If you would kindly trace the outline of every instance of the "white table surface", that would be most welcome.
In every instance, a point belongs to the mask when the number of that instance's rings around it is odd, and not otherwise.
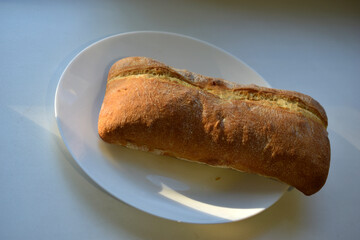
[[[0,239],[356,239],[360,234],[360,173],[360,31],[360,5],[355,1],[229,1],[202,0],[196,1],[125,0],[121,1],[0,1],[0,123]],[[260,74],[274,87],[298,91],[311,95],[323,105],[329,116],[329,135],[332,150],[331,165],[328,181],[323,189],[315,195],[307,197],[295,190],[288,192],[274,205],[262,213],[243,221],[213,225],[202,225],[179,223],[155,217],[130,207],[108,195],[87,178],[76,165],[64,145],[58,131],[54,116],[54,96],[57,83],[62,72],[71,59],[86,46],[100,39],[115,34],[140,30],[157,30],[183,34],[212,43],[243,60]]]

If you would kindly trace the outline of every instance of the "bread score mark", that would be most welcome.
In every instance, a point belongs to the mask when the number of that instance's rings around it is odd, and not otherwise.
[[[293,113],[300,113],[306,117],[322,124],[327,129],[327,120],[314,108],[303,102],[300,98],[292,97],[290,98],[284,95],[263,91],[247,87],[249,86],[242,87],[238,84],[235,88],[221,87],[216,87],[219,81],[225,81],[222,79],[214,79],[213,84],[204,87],[192,81],[187,79],[183,76],[175,71],[166,71],[162,68],[151,68],[147,69],[137,69],[124,72],[108,80],[108,84],[115,81],[123,80],[130,77],[133,78],[141,78],[145,80],[150,80],[150,79],[168,83],[180,84],[185,87],[196,89],[199,91],[204,91],[211,94],[216,97],[225,101],[239,100],[250,102],[264,106],[275,107],[279,107],[288,110]]]

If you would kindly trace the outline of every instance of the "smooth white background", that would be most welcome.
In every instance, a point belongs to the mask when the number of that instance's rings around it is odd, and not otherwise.
[[[360,211],[358,205],[360,201],[360,102],[360,5],[355,1],[229,1],[202,0],[196,1],[150,1],[4,1],[0,2],[0,188],[0,239],[336,239],[354,239],[359,236]],[[328,181],[320,192],[308,198],[295,190],[285,194],[283,198],[265,212],[244,221],[217,225],[199,225],[178,223],[154,217],[125,205],[102,191],[78,169],[65,147],[59,135],[54,117],[53,103],[56,86],[62,72],[70,60],[86,46],[100,39],[114,34],[139,30],[158,30],[180,33],[207,41],[231,53],[244,61],[259,73],[274,87],[299,91],[311,95],[326,108],[329,118],[329,133],[332,149],[332,160]]]

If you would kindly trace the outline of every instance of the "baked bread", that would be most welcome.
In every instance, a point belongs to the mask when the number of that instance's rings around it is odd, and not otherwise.
[[[240,85],[217,78],[209,77],[183,70],[176,69],[147,57],[129,57],[117,61],[109,71],[105,95],[98,119],[98,134],[106,142],[166,155],[219,167],[224,167],[277,179],[298,189],[306,195],[314,194],[322,188],[327,178],[330,161],[330,147],[327,130],[327,116],[321,105],[311,97],[297,92],[273,89],[251,85]]]

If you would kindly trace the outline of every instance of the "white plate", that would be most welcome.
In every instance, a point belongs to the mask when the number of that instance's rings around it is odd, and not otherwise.
[[[129,56],[142,56],[151,57],[177,68],[182,68],[206,75],[219,77],[232,81],[242,83],[252,83],[265,86],[270,86],[257,73],[235,57],[212,45],[196,39],[176,34],[160,32],[133,32],[108,37],[91,45],[79,53],[69,64],[60,78],[55,97],[55,114],[60,132],[67,147],[77,163],[89,177],[110,194],[128,204],[141,210],[160,217],[181,222],[198,223],[220,223],[239,220],[249,217],[258,213],[269,207],[281,197],[288,187],[287,185],[261,177],[225,169],[215,168],[200,164],[183,161],[168,157],[154,155],[104,143],[98,136],[97,129],[98,115],[105,91],[107,73],[110,67],[116,60]]]

